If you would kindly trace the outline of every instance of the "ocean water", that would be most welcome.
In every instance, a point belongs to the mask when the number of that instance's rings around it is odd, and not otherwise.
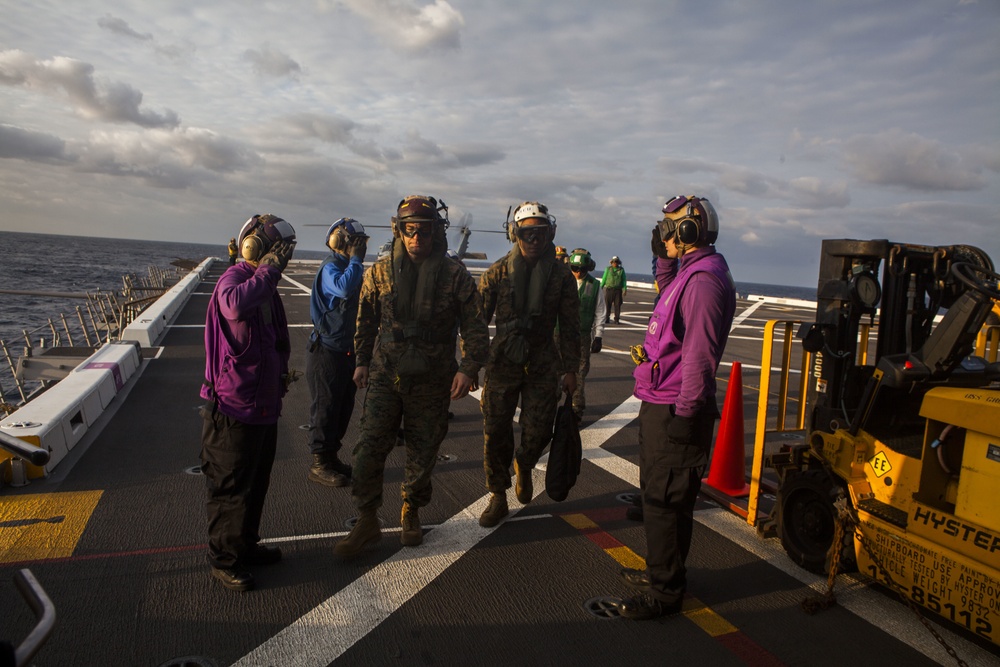
[[[101,290],[122,292],[124,275],[147,276],[149,267],[172,269],[172,263],[180,259],[197,265],[207,257],[227,258],[226,239],[217,245],[3,232],[0,247],[0,290],[40,291],[63,294],[77,294]],[[47,322],[51,317],[61,331],[59,317],[62,313],[72,322],[77,320],[75,307],[85,308],[85,299],[63,296],[17,295],[0,293],[0,340],[5,341],[15,361],[24,347],[24,330],[28,330],[34,341],[38,337],[50,338]],[[736,286],[740,295],[755,294],[789,298],[814,299],[814,291],[808,288],[741,283]],[[0,356],[0,390],[9,397],[14,387],[7,360]],[[322,259],[326,254],[321,251],[296,250],[296,259]],[[652,276],[629,274],[629,281],[652,283]],[[481,263],[470,260],[469,265]]]

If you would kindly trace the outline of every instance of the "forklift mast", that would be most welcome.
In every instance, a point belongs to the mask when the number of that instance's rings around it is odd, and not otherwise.
[[[870,398],[863,395],[880,360],[886,357],[906,359],[919,354],[931,336],[935,315],[952,307],[969,289],[952,275],[951,268],[955,262],[965,262],[992,272],[992,261],[982,250],[971,246],[927,246],[879,240],[833,239],[822,242],[817,295],[816,322],[803,326],[799,333],[805,349],[814,353],[806,399],[811,411],[807,428],[831,433],[856,421],[858,410]],[[943,352],[951,364],[953,356],[969,354],[966,330],[973,324],[977,330],[984,323],[971,321],[958,326],[959,334],[943,342],[956,349]],[[865,324],[869,329],[867,340],[874,338],[874,355],[859,353],[859,338]],[[985,320],[989,307],[984,312],[978,301],[966,320]],[[890,422],[895,406],[888,405],[878,412]]]

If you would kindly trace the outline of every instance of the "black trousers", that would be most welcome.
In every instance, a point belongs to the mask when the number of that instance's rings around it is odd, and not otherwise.
[[[695,437],[689,446],[680,446],[670,443],[666,435],[667,426],[673,418],[673,406],[642,402],[639,413],[640,427],[640,482],[647,547],[646,561],[651,581],[650,595],[668,604],[676,603],[683,598],[687,585],[685,564],[692,540],[694,507],[708,461],[714,427],[715,410],[707,410],[696,418]]]
[[[277,424],[256,425],[246,424],[216,412],[209,405],[202,409],[203,421],[201,463],[207,484],[208,548],[208,560],[214,567],[231,568],[238,566],[242,557],[260,541],[259,526],[276,451]]]
[[[353,413],[357,388],[353,380],[355,365],[354,356],[345,353],[332,351],[317,344],[315,350],[307,352],[305,373],[311,396],[310,421],[312,428],[310,432],[309,445],[311,453],[336,456],[342,446],[342,439],[346,433]]]
[[[609,322],[612,316],[616,322],[620,319],[620,313],[623,301],[623,290],[620,288],[605,288],[606,314],[605,324]]]

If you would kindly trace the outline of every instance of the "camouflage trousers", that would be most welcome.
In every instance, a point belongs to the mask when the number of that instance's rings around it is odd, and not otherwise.
[[[487,490],[494,493],[502,493],[511,486],[511,466],[515,456],[519,466],[525,469],[533,468],[551,440],[559,395],[558,374],[551,372],[535,375],[526,374],[521,367],[501,371],[488,367],[482,392],[481,405],[484,421],[484,466]],[[518,422],[521,428],[521,442],[515,454],[513,419],[520,398],[521,410]]]
[[[429,393],[411,394],[371,388],[367,391],[359,427],[359,438],[353,453],[352,494],[355,505],[359,510],[376,509],[382,505],[383,481],[386,459],[395,446],[400,425],[402,422],[405,444],[405,467],[400,496],[413,507],[424,507],[430,502],[432,493],[431,477],[439,449],[448,429],[449,386]]]

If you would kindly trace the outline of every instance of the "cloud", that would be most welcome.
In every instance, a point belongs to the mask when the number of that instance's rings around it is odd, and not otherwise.
[[[94,132],[87,140],[69,143],[56,136],[7,125],[0,125],[0,158],[16,159],[67,166],[76,172],[101,174],[119,177],[137,178],[156,188],[181,189],[201,186],[206,182],[239,172],[250,172],[263,164],[263,158],[245,144],[203,128],[188,128],[181,130],[151,130],[139,132]]]
[[[844,144],[843,157],[855,177],[866,183],[899,186],[912,190],[952,191],[980,190],[987,185],[982,173],[983,164],[978,151],[967,152],[951,146],[894,128],[877,134],[853,136]],[[992,166],[996,166],[995,157]]]
[[[18,159],[36,162],[50,163],[71,162],[74,158],[66,153],[66,143],[60,138],[50,134],[30,131],[8,125],[0,124],[0,158]]]
[[[107,15],[97,21],[99,27],[110,31],[117,34],[142,41],[149,41],[154,38],[151,33],[140,34],[129,26],[127,22],[122,19]]]
[[[288,55],[269,46],[265,45],[259,49],[247,49],[242,56],[249,62],[257,75],[266,78],[287,78],[296,79],[301,71],[300,65]]]
[[[48,92],[61,90],[66,94],[78,113],[85,118],[115,123],[131,123],[147,128],[176,127],[180,122],[176,113],[169,110],[162,114],[140,110],[144,94],[126,83],[98,80],[93,75],[94,67],[87,63],[64,57],[57,57],[40,62],[21,50],[0,51],[0,83]]]
[[[417,54],[438,50],[459,49],[464,21],[462,15],[445,0],[436,0],[431,4],[421,7],[411,0],[345,0],[345,5],[356,14],[366,21],[370,29],[381,37],[384,43],[392,48],[410,53]]]
[[[827,182],[815,177],[799,177],[787,179],[770,176],[753,169],[732,164],[711,162],[697,159],[661,158],[658,163],[667,173],[678,174],[706,173],[714,174],[718,185],[734,192],[755,198],[784,200],[799,208],[811,209],[840,208],[845,207],[851,202],[846,181]],[[698,190],[702,195],[712,197],[707,190]]]
[[[422,136],[419,131],[412,129],[407,132],[405,141],[402,143],[398,157],[392,162],[393,166],[417,170],[425,174],[428,169],[449,170],[487,165],[497,163],[504,159],[506,153],[497,146],[476,142],[441,145]]]
[[[457,159],[460,165],[466,167],[482,166],[502,162],[506,156],[506,152],[494,145],[481,143],[471,143],[469,144],[452,146],[448,149]]]
[[[287,122],[294,132],[302,136],[316,138],[324,142],[339,144],[346,144],[353,139],[352,132],[358,125],[353,120],[334,115],[326,115],[311,113],[299,113],[287,117]]]
[[[97,20],[98,26],[117,35],[143,42],[149,43],[157,53],[171,59],[176,60],[180,59],[186,51],[194,51],[194,44],[184,48],[173,45],[165,45],[157,43],[152,33],[140,33],[134,29],[123,19],[108,14]]]

